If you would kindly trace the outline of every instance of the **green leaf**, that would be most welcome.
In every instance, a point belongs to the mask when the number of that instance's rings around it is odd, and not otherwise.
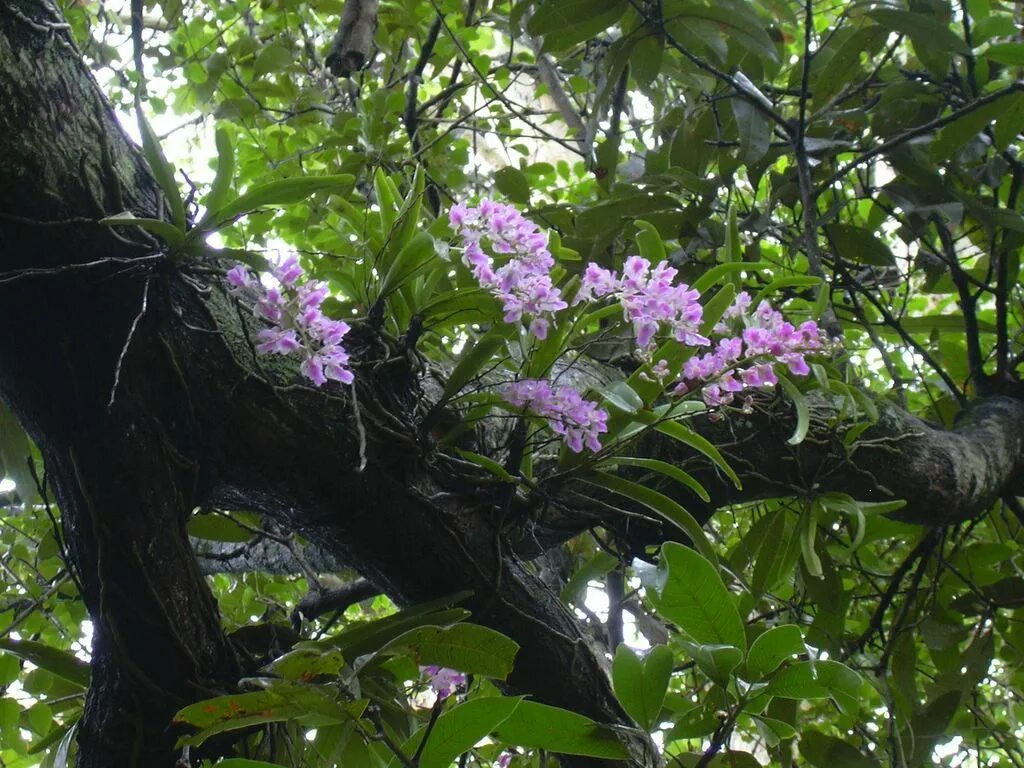
[[[715,559],[714,552],[703,529],[693,516],[681,505],[659,492],[610,473],[601,471],[592,471],[578,476],[581,481],[604,488],[619,495],[633,500],[647,507],[677,526],[686,534],[696,548],[702,552],[710,561]]]
[[[849,263],[861,263],[879,266],[890,266],[895,263],[895,259],[888,245],[871,232],[861,227],[847,224],[831,224],[824,228],[826,235],[832,243],[838,256]]]
[[[857,30],[846,38],[821,69],[812,83],[813,97],[816,105],[822,106],[844,86],[851,85],[861,70],[861,56],[865,54],[870,57],[872,53],[878,51],[887,39],[889,31],[881,26],[870,25]]]
[[[666,260],[667,256],[662,238],[656,227],[647,221],[638,220],[634,223],[637,229],[636,241],[640,256],[654,265]]]
[[[69,652],[52,647],[36,641],[7,638],[0,638],[0,650],[10,653],[83,689],[88,688],[91,676],[89,665]]]
[[[531,191],[530,183],[522,172],[515,168],[508,166],[495,171],[494,178],[496,188],[512,202],[524,205],[529,204]]]
[[[420,274],[433,263],[437,263],[437,252],[434,237],[427,232],[419,232],[401,249],[394,259],[380,284],[379,291],[380,296],[388,296],[394,291],[404,285]]]
[[[747,3],[721,4],[706,4],[691,0],[664,0],[662,15],[666,22],[678,27],[685,27],[692,18],[711,23],[700,28],[711,29],[743,47],[770,61],[778,61],[778,54],[764,23]]]
[[[612,731],[599,725],[585,716],[554,707],[527,700],[523,700],[508,719],[499,725],[495,732],[498,740],[512,745],[546,750],[561,754],[579,755],[614,760],[626,760],[630,754]]]
[[[988,47],[983,55],[990,60],[1009,66],[1024,66],[1024,43],[1016,42],[1004,42],[994,44]]]
[[[792,657],[807,652],[802,635],[797,625],[781,625],[770,629],[758,636],[751,645],[747,655],[746,668],[750,681],[756,681],[762,679]]]
[[[459,756],[465,753],[509,718],[522,703],[521,699],[490,696],[470,700],[444,713],[435,721],[417,764],[419,768],[446,768],[454,763]],[[426,726],[403,745],[403,751],[408,755],[414,754],[425,734]]]
[[[456,365],[449,376],[438,404],[445,403],[453,397],[470,381],[480,374],[485,364],[491,363],[496,352],[505,345],[515,332],[515,328],[507,324],[502,324],[495,327],[462,352]]]
[[[618,20],[629,5],[623,0],[546,0],[538,6],[527,24],[527,31],[532,35],[544,38],[544,50],[562,50],[578,43],[595,37]]]
[[[618,381],[609,386],[600,390],[600,394],[604,397],[604,402],[625,413],[634,413],[644,407],[644,402],[628,383],[624,381]]]
[[[344,656],[335,649],[322,650],[314,647],[298,647],[284,654],[271,662],[265,669],[270,674],[283,679],[304,682],[309,682],[321,677],[336,677],[344,663]]]
[[[698,667],[710,678],[723,687],[727,687],[730,674],[742,661],[744,653],[738,648],[732,645],[714,644],[702,644],[680,639],[679,642],[694,660]]]
[[[667,542],[663,545],[659,570],[668,572],[662,590],[648,594],[657,611],[663,616],[677,625],[695,642],[708,645],[729,645],[746,651],[746,636],[743,623],[727,589],[714,565],[695,551],[675,542]]]
[[[742,484],[739,478],[723,457],[718,449],[705,438],[690,428],[677,421],[667,421],[656,424],[655,429],[664,434],[704,455],[726,474],[737,489],[742,489]]]
[[[702,294],[711,287],[726,277],[730,277],[734,274],[738,275],[743,272],[767,271],[777,268],[768,262],[734,262],[715,266],[702,274],[690,287]]]
[[[217,153],[217,164],[215,177],[205,201],[207,212],[220,210],[224,205],[234,178],[235,166],[235,157],[234,148],[228,131],[223,128],[217,128],[215,138]]]
[[[737,96],[731,99],[731,104],[739,133],[740,148],[739,159],[741,163],[748,166],[752,165],[764,157],[770,147],[771,131],[771,124],[768,118],[745,98]]]
[[[273,42],[263,47],[255,59],[253,66],[253,77],[258,78],[267,74],[287,70],[294,60],[294,55],[287,47],[280,43]]]
[[[917,49],[966,54],[970,51],[963,39],[952,31],[949,26],[926,14],[886,8],[868,11],[867,15],[885,27],[911,37]]]
[[[641,36],[632,47],[629,59],[631,74],[639,87],[644,88],[650,85],[661,71],[665,47],[665,40],[660,34],[648,33]]]
[[[806,397],[786,375],[779,375],[779,382],[788,397],[792,402],[796,410],[797,420],[793,433],[787,441],[788,445],[800,445],[804,440],[809,430],[810,418],[809,408]]]
[[[355,179],[350,173],[324,176],[304,176],[277,180],[258,185],[250,189],[217,211],[208,212],[194,231],[199,232],[207,232],[219,229],[246,214],[263,207],[280,207],[300,202],[319,192],[327,192],[340,195],[349,192],[353,187]]]
[[[933,141],[930,149],[932,157],[936,162],[942,162],[951,158],[957,150],[977,136],[991,123],[1006,111],[1009,101],[1003,97],[977,108],[942,128]]]
[[[457,454],[468,461],[474,463],[490,472],[502,481],[512,483],[518,482],[517,478],[508,472],[502,465],[490,458],[474,452],[455,447],[454,449]]]
[[[612,570],[620,562],[617,558],[603,550],[599,550],[584,563],[572,576],[562,590],[560,597],[562,601],[571,604],[578,604],[585,599],[587,586],[590,580],[599,578]]]
[[[517,643],[492,629],[475,624],[461,623],[447,627],[433,626],[423,626],[413,629],[390,641],[374,655],[378,657],[395,654],[409,655],[419,665],[437,665],[452,668],[469,674],[482,675],[501,680],[505,680],[510,672],[519,647]]]
[[[276,722],[293,722],[306,727],[317,727],[348,722],[360,717],[368,701],[338,701],[323,689],[279,680],[271,689],[217,697],[197,702],[179,711],[174,718],[174,722],[193,726],[202,730],[186,740],[188,744],[198,747],[217,734],[249,728],[255,725]]]
[[[161,188],[170,208],[169,213],[172,222],[179,231],[184,231],[186,224],[184,205],[174,177],[174,169],[166,159],[156,135],[145,116],[141,108],[141,103],[136,103],[136,110],[137,120],[143,145],[143,154],[153,173],[154,177]]]
[[[17,419],[4,403],[0,400],[0,480],[5,473],[15,484],[19,497],[27,504],[33,503],[38,496],[38,490],[28,462],[32,460],[32,448],[26,433]]]
[[[253,531],[245,528],[229,517],[221,514],[198,514],[192,516],[187,523],[187,531],[189,536],[205,540],[223,542],[242,542],[249,541],[254,535]]]
[[[876,759],[862,752],[844,740],[824,734],[815,730],[805,730],[800,736],[799,748],[801,754],[809,763],[820,768],[878,768],[880,764]]]
[[[705,502],[710,502],[710,496],[704,486],[691,475],[678,467],[662,460],[633,457],[617,456],[609,460],[608,465],[634,466],[653,471],[675,480],[692,491]]]
[[[810,501],[806,503],[800,519],[800,537],[801,551],[805,567],[810,575],[817,579],[823,578],[824,574],[821,560],[815,549],[817,530],[817,515],[818,507],[817,503]]]
[[[808,661],[795,663],[781,670],[772,677],[766,690],[768,694],[782,698],[795,699],[819,699],[830,698],[835,701],[842,711],[848,714],[857,713],[862,680],[859,674],[840,662],[828,660],[814,662]]]
[[[106,226],[115,227],[129,226],[138,227],[155,235],[173,249],[181,248],[186,243],[186,234],[183,229],[162,220],[136,217],[128,211],[100,219],[99,223]]]
[[[287,768],[280,764],[242,758],[229,758],[216,763],[216,768]]]
[[[657,724],[666,693],[673,667],[673,654],[667,646],[660,645],[653,648],[642,658],[623,643],[616,651],[612,668],[612,677],[615,693],[626,712],[648,731]]]
[[[390,616],[361,624],[350,625],[337,634],[317,641],[317,646],[336,648],[351,660],[375,651],[414,627],[428,625],[435,626],[458,622],[469,616],[469,610],[451,607],[471,596],[472,592],[464,591],[412,606]]]

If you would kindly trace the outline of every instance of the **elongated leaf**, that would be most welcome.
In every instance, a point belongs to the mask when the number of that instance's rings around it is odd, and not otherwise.
[[[951,53],[969,53],[969,49],[963,39],[944,24],[928,14],[885,8],[868,11],[868,15],[880,24],[894,31],[907,35],[913,40],[916,47],[922,47],[926,50],[933,50]]]
[[[186,224],[186,219],[183,201],[174,177],[174,169],[166,158],[156,135],[141,109],[141,104],[137,102],[136,107],[137,120],[143,145],[143,153],[168,203],[171,221],[179,230],[184,231]]]
[[[786,442],[791,445],[799,445],[806,437],[810,422],[810,415],[806,397],[786,375],[779,375],[779,382],[786,394],[793,403],[797,416],[797,422],[793,434]]]
[[[514,745],[548,750],[555,753],[579,755],[623,761],[629,753],[613,732],[600,726],[589,718],[569,711],[527,700],[523,700],[510,717],[500,724],[495,732],[499,740]]]
[[[698,522],[686,509],[673,500],[661,493],[613,474],[601,471],[593,471],[579,476],[582,481],[601,487],[644,505],[680,528],[697,548],[710,560],[715,560],[715,555],[707,536]]]
[[[626,466],[633,466],[657,472],[677,481],[692,491],[705,502],[710,502],[710,496],[704,486],[691,475],[676,466],[662,460],[643,458],[618,456],[613,458],[609,463]]]
[[[32,449],[27,435],[15,416],[1,400],[0,403],[0,478],[5,474],[15,482],[18,495],[27,504],[33,503],[38,496],[38,490],[28,463],[32,457]]]
[[[695,551],[675,542],[667,542],[663,545],[660,568],[667,572],[664,588],[649,595],[658,612],[674,623],[694,641],[701,644],[733,646],[746,653],[746,637],[743,623],[729,593],[721,579],[715,566]]]
[[[416,277],[437,260],[437,252],[434,239],[428,232],[419,232],[401,249],[392,262],[380,285],[379,292],[381,296],[388,296],[394,291]]]
[[[742,484],[739,478],[715,446],[692,429],[677,421],[667,421],[655,425],[656,430],[676,440],[701,453],[709,459],[728,476],[737,489],[742,489]]]
[[[612,676],[615,693],[623,707],[631,717],[648,730],[657,724],[667,690],[673,666],[673,654],[667,646],[660,645],[653,648],[642,658],[623,643],[618,647],[613,661]]]
[[[162,220],[136,217],[128,211],[100,219],[99,224],[113,227],[134,226],[152,233],[173,248],[180,248],[186,243],[186,235],[184,230],[172,224]]]
[[[768,118],[748,101],[740,97],[735,97],[730,101],[739,132],[740,148],[739,160],[746,165],[752,165],[762,158],[769,150],[771,135],[771,125]]]
[[[666,252],[662,238],[656,227],[647,221],[638,220],[634,223],[637,228],[636,242],[641,256],[649,261],[652,265],[656,265],[667,258]]]
[[[511,716],[521,703],[521,699],[491,696],[468,701],[446,712],[439,717],[430,731],[427,742],[420,755],[418,763],[419,768],[446,768]],[[417,732],[403,746],[403,752],[408,755],[414,754],[425,734],[425,728]]]
[[[479,374],[485,364],[492,360],[494,353],[506,343],[515,330],[511,325],[503,324],[491,329],[487,334],[477,340],[470,348],[463,351],[456,366],[449,376],[440,400],[442,403],[448,401],[461,390],[463,386]]]
[[[481,675],[503,680],[508,676],[519,647],[517,643],[492,629],[475,624],[461,623],[447,627],[433,626],[421,626],[407,632],[391,641],[377,652],[376,657],[398,653],[408,655],[421,665],[436,665],[453,668],[466,673]]]
[[[10,638],[0,638],[0,650],[8,652],[84,689],[89,687],[91,675],[89,665],[69,652],[51,647],[39,642],[28,640],[18,640]]]
[[[435,626],[458,622],[469,616],[469,611],[462,608],[451,608],[471,596],[472,592],[464,591],[412,606],[390,616],[350,627],[339,633],[316,642],[321,647],[331,647],[339,650],[348,658],[353,659],[382,647],[393,639],[418,626],[429,625]]]
[[[599,578],[609,572],[618,564],[619,560],[604,550],[599,550],[576,571],[566,584],[559,597],[565,602],[571,604],[577,604],[585,599],[587,585],[590,580]]]
[[[208,213],[196,228],[197,233],[204,233],[218,229],[246,214],[263,207],[278,207],[300,202],[319,192],[328,192],[339,195],[350,191],[355,180],[350,173],[324,176],[306,176],[272,181],[256,186],[229,203],[219,210]]]
[[[205,203],[208,212],[220,210],[226,202],[234,176],[235,166],[235,158],[234,149],[229,133],[223,128],[218,128],[215,135],[216,148],[218,153],[215,177]]]
[[[895,262],[895,258],[890,248],[873,233],[864,228],[847,224],[831,224],[825,227],[825,233],[834,246],[839,256],[850,263],[862,263],[880,266],[892,266]]]
[[[732,262],[718,265],[704,272],[690,287],[702,294],[711,287],[726,277],[744,272],[758,272],[774,270],[775,266],[767,262]]]

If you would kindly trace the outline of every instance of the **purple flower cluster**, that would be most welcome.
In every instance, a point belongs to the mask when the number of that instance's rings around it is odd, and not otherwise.
[[[466,684],[468,678],[465,674],[452,669],[435,665],[421,666],[421,671],[427,676],[429,685],[439,699],[445,699],[454,693],[456,689]]]
[[[785,363],[792,374],[802,376],[811,372],[804,357],[805,353],[821,349],[825,342],[824,334],[815,321],[807,321],[796,328],[763,300],[754,312],[749,312],[752,297],[741,291],[716,327],[715,332],[722,335],[731,333],[730,321],[743,326],[739,335],[730,335],[718,340],[711,352],[690,358],[683,367],[681,382],[673,389],[673,394],[684,394],[700,386],[703,399],[710,406],[724,405],[732,402],[736,393],[752,388],[775,385],[779,382],[772,365],[778,362]]]
[[[544,380],[526,379],[506,385],[502,393],[505,400],[514,406],[526,408],[535,414],[547,420],[552,431],[562,436],[570,449],[576,453],[582,452],[584,445],[596,452],[601,448],[598,435],[607,431],[608,413],[580,395],[575,389],[565,386],[556,389]]]
[[[461,203],[453,206],[449,214],[450,222],[466,243],[462,259],[482,287],[502,301],[506,323],[518,323],[524,316],[530,318],[530,330],[538,339],[545,340],[549,327],[550,315],[567,307],[549,273],[555,262],[548,248],[548,236],[513,207],[485,199],[478,206],[470,207]],[[494,259],[483,250],[485,243],[495,255],[511,257],[497,268]]]
[[[269,322],[271,326],[260,330],[255,337],[258,353],[288,355],[296,352],[302,357],[300,371],[318,387],[330,380],[350,384],[355,377],[348,368],[349,356],[341,342],[350,329],[347,323],[325,317],[320,308],[328,293],[327,285],[317,281],[298,282],[304,273],[296,258],[290,257],[270,269],[277,285],[267,287],[244,265],[238,264],[228,271],[227,278],[232,293],[237,296],[258,296],[253,310],[257,316]]]
[[[622,305],[625,319],[632,322],[636,343],[641,352],[648,354],[653,350],[656,335],[663,324],[669,327],[672,335],[678,342],[691,345],[708,345],[710,341],[698,332],[703,314],[698,292],[681,283],[672,284],[678,271],[662,261],[652,268],[649,261],[638,256],[632,256],[625,261],[621,276],[594,263],[589,264],[584,272],[580,289],[575,299],[576,303],[613,296]]]

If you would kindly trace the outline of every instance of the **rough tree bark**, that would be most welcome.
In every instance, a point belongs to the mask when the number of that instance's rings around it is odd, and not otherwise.
[[[170,766],[175,762],[170,717],[183,704],[232,687],[241,669],[185,535],[185,519],[197,505],[254,509],[357,570],[398,601],[407,603],[470,588],[474,619],[509,634],[522,646],[511,682],[516,689],[607,723],[630,724],[611,691],[604,665],[570,612],[521,559],[596,524],[609,525],[639,547],[673,535],[655,523],[625,525],[598,504],[588,508],[570,481],[551,489],[551,497],[505,505],[509,490],[436,450],[423,424],[430,388],[402,351],[390,350],[364,326],[350,334],[358,377],[354,389],[310,390],[288,368],[263,365],[252,353],[243,315],[211,276],[169,259],[160,245],[140,232],[116,233],[95,221],[126,209],[142,216],[161,216],[160,193],[139,154],[124,135],[56,14],[44,0],[13,0],[0,9],[0,178],[0,392],[37,442],[55,482],[73,562],[96,628],[92,685],[80,734],[79,766]],[[824,400],[816,406],[812,435],[800,449],[785,448],[791,417],[782,402],[739,420],[697,422],[697,427],[727,447],[745,480],[744,491],[734,490],[695,458],[651,437],[639,449],[687,464],[713,492],[713,502],[700,510],[705,519],[718,505],[776,494],[835,489],[860,497],[915,495],[906,517],[933,525],[982,513],[1020,469],[1024,408],[1013,400],[980,403],[968,423],[952,432],[940,431],[892,408],[852,448],[845,447]],[[644,739],[625,737],[637,763],[651,763]]]

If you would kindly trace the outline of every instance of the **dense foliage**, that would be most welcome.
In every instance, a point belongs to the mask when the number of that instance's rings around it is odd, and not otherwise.
[[[856,493],[832,489],[829,473],[800,472],[802,484],[717,505],[692,468],[646,449],[654,432],[711,465],[724,485],[758,484],[760,465],[732,441],[713,446],[690,422],[710,409],[724,425],[754,413],[785,413],[786,440],[763,446],[766,456],[817,445],[852,461],[887,408],[901,409],[952,430],[975,400],[1021,396],[1016,370],[1024,357],[1020,271],[1024,44],[1016,4],[997,0],[828,3],[824,0],[467,0],[348,2],[349,11],[377,17],[365,65],[337,78],[342,0],[168,0],[134,8],[93,1],[62,3],[76,43],[115,107],[141,125],[140,144],[167,201],[163,220],[113,216],[104,223],[127,238],[142,228],[183,271],[231,292],[261,348],[261,373],[340,393],[361,375],[360,346],[369,333],[438,382],[423,428],[435,448],[481,483],[505,488],[506,505],[479,513],[515,516],[517,499],[540,499],[572,479],[578,502],[607,516],[672,522],[662,547],[603,524],[552,548],[532,565],[574,611],[610,663],[615,694],[659,759],[687,766],[1021,765],[1022,630],[1024,509],[1009,486],[966,520],[939,509],[902,517],[903,494],[866,473]],[[616,729],[498,688],[515,663],[516,642],[470,621],[458,594],[401,610],[371,589],[319,608],[358,575],[249,511],[197,509],[188,525],[226,628],[250,654],[251,676],[234,692],[197,702],[178,713],[183,766],[543,765],[551,753],[626,759]],[[87,684],[90,630],[43,465],[11,413],[0,411],[4,601],[0,606],[0,758],[3,766],[70,766]],[[544,234],[551,261],[538,271],[490,272],[517,244],[470,253],[479,201],[513,204]],[[804,333],[787,348],[743,337],[744,302],[780,338]],[[228,567],[250,546],[283,552],[272,567]],[[699,345],[733,335],[748,345],[728,359]],[[661,286],[658,306],[636,303],[656,294],[625,284],[630,271]],[[915,433],[881,439],[895,466]],[[279,285],[255,276],[273,268]]]

